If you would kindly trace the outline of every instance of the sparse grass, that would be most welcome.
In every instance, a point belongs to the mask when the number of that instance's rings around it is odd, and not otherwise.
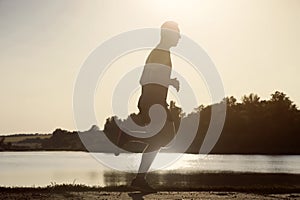
[[[134,190],[128,186],[124,185],[118,186],[108,186],[104,187],[94,186],[89,186],[82,184],[62,184],[50,183],[52,184],[45,187],[0,187],[1,192],[11,193],[38,192],[53,193],[76,192],[104,191],[109,192],[129,192]],[[204,186],[196,187],[198,186],[186,187],[173,187],[171,188],[167,186],[163,187],[164,186],[154,187],[158,191],[176,191],[181,192],[187,191],[216,192],[241,192],[250,193],[277,194],[296,193],[300,193],[300,187],[291,187],[275,186],[271,187],[257,186],[248,187],[240,186],[242,187],[236,186]]]
[[[206,192],[238,192],[245,193],[268,194],[283,194],[300,193],[299,175],[295,174],[271,174],[249,173],[230,173],[216,174],[212,173],[198,174],[167,174],[149,173],[147,179],[150,185],[158,191],[173,192],[185,192],[189,191]],[[75,178],[71,184],[58,184],[55,182],[51,182],[49,186],[43,187],[0,187],[1,193],[27,193],[61,194],[76,192],[130,192],[134,190],[128,186],[135,174],[125,173],[127,174],[115,172],[117,173],[111,173],[106,175],[106,179],[114,181],[106,181],[106,187],[92,186],[81,184],[77,184]],[[115,185],[123,181],[124,185]]]
[[[0,187],[0,191],[3,192],[32,192],[36,191],[41,192],[53,192],[57,193],[62,192],[76,192],[95,191],[132,191],[132,189],[127,186],[113,186],[103,187],[93,186],[89,186],[82,184],[61,184],[51,183],[51,184],[45,187]]]

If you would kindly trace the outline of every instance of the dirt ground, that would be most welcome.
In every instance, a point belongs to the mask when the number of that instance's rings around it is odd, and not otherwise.
[[[300,199],[300,193],[284,194],[265,194],[253,193],[231,192],[196,192],[187,192],[173,191],[171,192],[165,191],[154,193],[142,193],[137,191],[129,192],[122,192],[88,191],[83,192],[62,192],[56,193],[46,192],[26,192],[22,193],[6,192],[0,192],[0,200],[5,199],[10,200],[17,199],[36,200],[40,199],[51,200],[67,199],[82,200],[103,200],[105,199],[110,200],[131,199],[135,200],[150,199],[163,199],[165,200],[170,199],[174,199],[178,200],[185,199],[185,200],[189,199],[218,200],[233,199],[250,200],[256,199],[263,200],[286,199]]]

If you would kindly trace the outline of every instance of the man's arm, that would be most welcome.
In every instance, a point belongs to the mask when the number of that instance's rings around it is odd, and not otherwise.
[[[178,78],[172,78],[174,79],[170,79],[170,84],[169,85],[173,86],[177,91],[178,92],[180,88],[180,84],[178,80],[176,79]]]

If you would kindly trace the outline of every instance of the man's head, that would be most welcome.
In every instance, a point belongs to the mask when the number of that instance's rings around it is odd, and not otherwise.
[[[180,33],[180,31],[177,23],[173,21],[166,21],[166,22],[162,24],[161,29],[161,42],[162,42],[167,45],[171,47],[171,46],[175,46],[177,45],[180,38],[181,38]]]

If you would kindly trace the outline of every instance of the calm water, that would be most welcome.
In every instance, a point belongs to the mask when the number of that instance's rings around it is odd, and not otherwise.
[[[73,184],[71,183],[103,186],[107,185],[106,181],[107,174],[111,174],[117,171],[106,166],[100,163],[95,157],[101,158],[103,160],[112,158],[114,162],[123,167],[128,171],[135,171],[140,161],[141,154],[122,154],[118,157],[114,157],[113,154],[104,154],[98,153],[93,155],[88,153],[80,152],[0,152],[0,186],[44,186],[52,184],[57,184],[64,183]],[[300,156],[275,156],[253,155],[210,155],[204,156],[198,155],[184,154],[171,165],[162,168],[158,173],[169,173],[173,172],[182,173],[213,172],[213,173],[232,172],[250,172],[273,173],[283,173],[300,174]],[[171,156],[179,156],[179,154],[161,154],[154,163],[154,167]]]

